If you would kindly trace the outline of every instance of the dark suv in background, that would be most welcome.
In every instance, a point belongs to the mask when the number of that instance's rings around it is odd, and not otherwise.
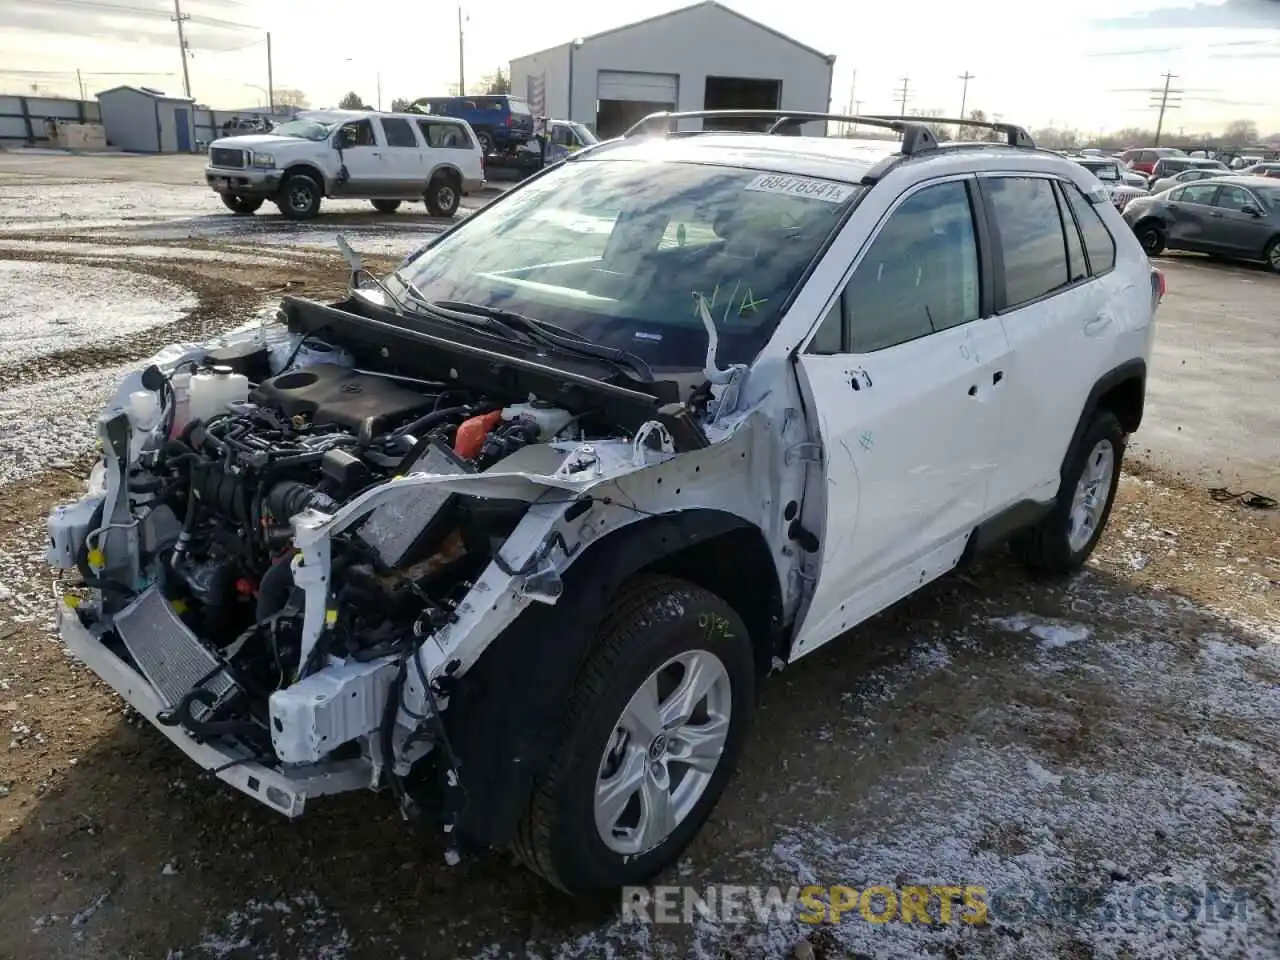
[[[463,97],[436,97],[420,99],[412,106],[415,110],[466,120],[473,129],[485,154],[513,152],[534,136],[534,118],[526,100],[508,95],[480,95]]]

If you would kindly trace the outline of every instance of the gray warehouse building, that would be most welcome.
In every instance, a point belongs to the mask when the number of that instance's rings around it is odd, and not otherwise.
[[[149,153],[164,152],[188,152],[193,150],[196,139],[194,132],[194,101],[188,98],[167,95],[161,91],[143,87],[119,86],[96,94],[108,144],[123,151]]]
[[[713,0],[700,3],[512,60],[510,75],[512,94],[527,96],[534,112],[591,125],[602,138],[612,137],[646,114],[663,110],[742,109],[750,108],[828,111],[831,99],[834,56],[810,48]],[[716,126],[727,127],[735,125],[721,120]]]

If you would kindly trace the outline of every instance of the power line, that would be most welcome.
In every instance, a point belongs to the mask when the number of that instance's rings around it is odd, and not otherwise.
[[[165,11],[155,8],[111,3],[104,0],[40,0],[43,5],[62,6],[132,17],[158,19],[170,17]],[[188,15],[188,19],[194,24],[238,30],[242,29],[255,30],[259,28],[254,25],[199,15]]]

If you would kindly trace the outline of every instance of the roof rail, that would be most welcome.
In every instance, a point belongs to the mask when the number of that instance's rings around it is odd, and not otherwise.
[[[927,125],[918,118],[898,118],[848,115],[806,111],[753,109],[733,110],[726,109],[679,112],[659,112],[648,115],[627,129],[621,137],[630,138],[650,132],[657,124],[665,124],[667,133],[673,133],[679,120],[723,118],[773,120],[766,133],[783,135],[804,123],[813,122],[838,122],[862,124],[891,130],[902,135],[901,153],[907,157],[937,147],[937,139]]]
[[[1008,146],[1029,149],[1037,149],[1035,142],[1028,132],[1020,126],[1003,122],[971,120],[925,116],[914,116],[908,117],[885,115],[877,115],[876,119],[887,120],[901,120],[921,124],[965,126],[987,129],[1004,134]]]

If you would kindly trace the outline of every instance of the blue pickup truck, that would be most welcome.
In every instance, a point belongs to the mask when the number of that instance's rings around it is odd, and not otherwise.
[[[416,101],[410,109],[432,114],[462,119],[468,122],[475,132],[481,147],[486,154],[513,152],[534,136],[534,117],[526,100],[508,95],[477,95],[462,97],[428,97]]]

